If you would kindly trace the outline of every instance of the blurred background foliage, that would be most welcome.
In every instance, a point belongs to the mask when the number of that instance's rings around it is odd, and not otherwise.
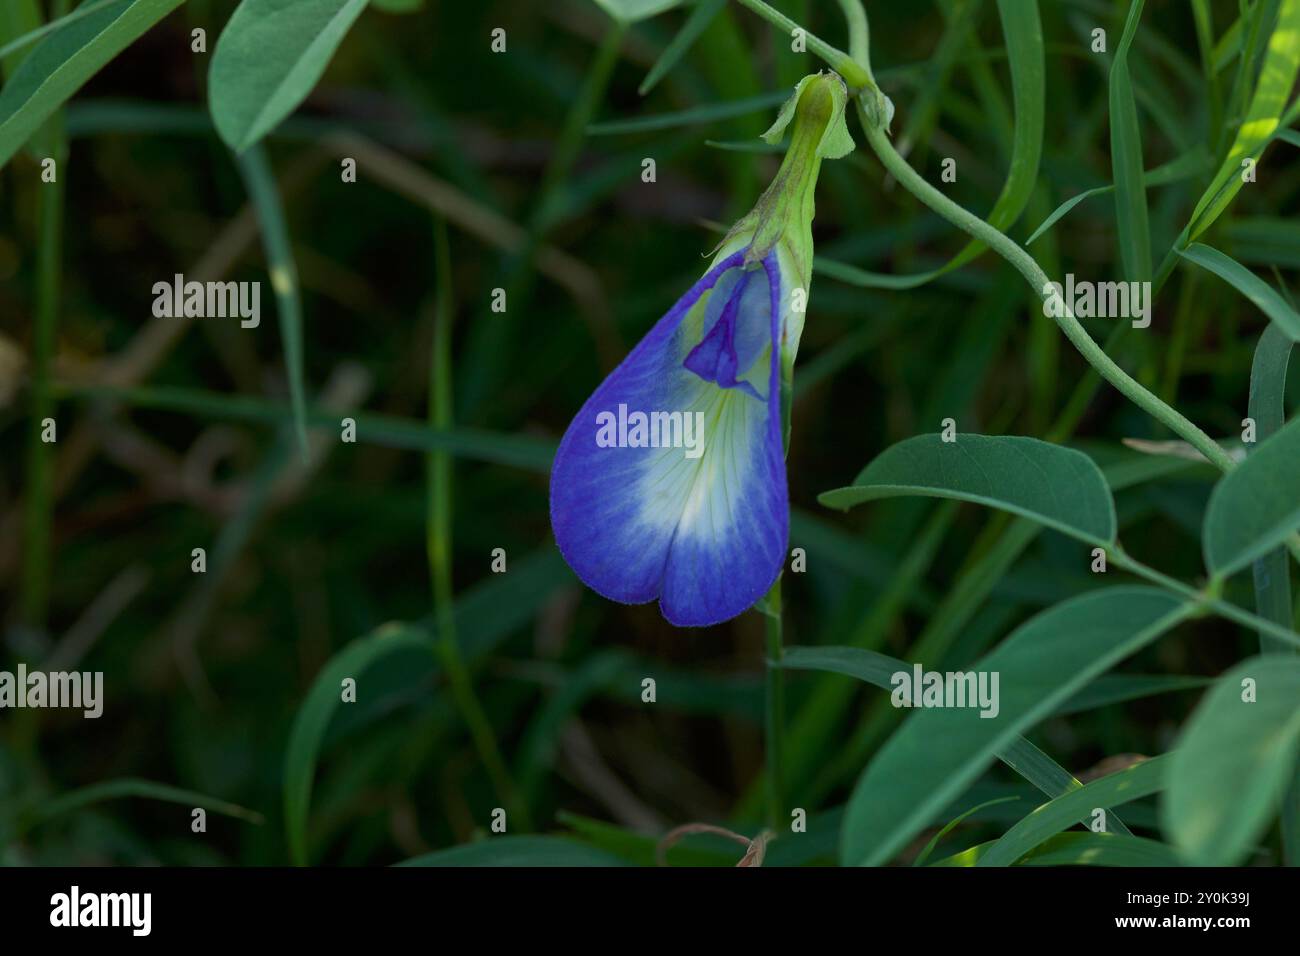
[[[592,1],[427,3],[411,14],[366,9],[307,102],[267,140],[301,283],[311,445],[297,449],[266,261],[243,179],[206,113],[208,59],[234,2],[190,0],[97,74],[66,109],[66,198],[53,370],[58,434],[46,472],[34,474],[27,449],[38,291],[40,165],[20,154],[0,175],[0,665],[104,671],[105,713],[9,711],[0,716],[0,844],[6,863],[284,863],[300,825],[300,860],[383,865],[484,836],[494,807],[511,806],[510,833],[581,831],[591,844],[643,863],[668,827],[703,820],[755,834],[761,821],[763,627],[758,613],[703,632],[673,630],[652,607],[618,607],[579,587],[549,538],[546,473],[553,444],[588,393],[700,272],[721,228],[750,207],[778,163],[756,143],[789,88],[819,64],[740,7],[722,4],[686,55],[643,96],[637,89],[694,9],[677,9],[622,29]],[[793,546],[807,549],[807,573],[785,575],[786,642],[864,645],[902,658],[924,645],[929,668],[964,667],[1034,611],[1117,577],[1089,574],[1086,549],[1049,530],[1009,544],[1005,518],[967,505],[896,498],[840,516],[816,505],[816,494],[845,484],[883,447],[954,418],[962,431],[1067,439],[1105,464],[1136,457],[1120,440],[1172,437],[1109,387],[1079,391],[1088,370],[1016,274],[992,254],[910,291],[856,287],[836,262],[880,273],[918,273],[945,263],[966,239],[918,204],[863,149],[823,168],[814,227],[820,261],[799,361],[789,464]],[[898,107],[894,142],[932,183],[945,156],[958,160],[951,197],[982,214],[999,194],[1011,148],[1011,86],[993,3],[872,4],[875,73]],[[1239,436],[1261,315],[1224,282],[1183,264],[1157,297],[1150,329],[1126,336],[1113,354],[1136,377],[1214,435]],[[1227,136],[1241,55],[1224,46],[1215,97],[1209,94],[1187,5],[1150,3],[1130,56],[1147,169],[1184,157],[1196,174],[1148,191],[1153,249],[1163,252],[1182,228]],[[1048,79],[1042,169],[1026,212],[1008,232],[1022,242],[1065,199],[1110,181],[1106,55],[1088,49],[1097,25],[1117,43],[1128,4],[1073,0],[1041,4]],[[1121,673],[1159,675],[1164,692],[1046,720],[1030,738],[1081,780],[1124,755],[1163,753],[1209,678],[1256,649],[1256,635],[1218,620],[1189,624],[1123,665]],[[772,850],[772,863],[833,860],[837,813],[865,760],[898,720],[881,693],[837,676],[790,675],[789,802],[809,810],[811,841]],[[1285,288],[1300,267],[1295,143],[1278,143],[1211,235],[1214,244]],[[1118,493],[1122,540],[1130,552],[1187,581],[1203,576],[1197,540],[1213,471],[1195,466]],[[485,766],[428,639],[441,628],[430,579],[431,509],[427,453],[451,450],[450,531],[455,638],[509,783]],[[1120,278],[1113,200],[1087,198],[1030,248],[1051,277]],[[262,322],[154,319],[152,285],[174,276],[262,281]],[[1039,800],[999,764],[935,824],[993,799],[941,842],[939,854],[994,836]],[[449,322],[452,431],[439,441],[428,420],[435,315]],[[775,5],[835,44],[847,45],[834,3],[788,0]],[[734,863],[739,847],[693,835],[669,854],[674,862]],[[24,504],[49,495],[49,561],[31,561]],[[437,283],[435,218],[447,220],[450,287]],[[1138,801],[1124,816],[1138,834],[1154,826],[1153,803]],[[1228,0],[1210,5],[1219,34],[1239,15]],[[207,834],[190,833],[190,806],[210,807]],[[334,707],[345,676],[358,679],[357,703]],[[338,440],[343,415],[359,419],[357,443]],[[358,159],[357,183],[341,182],[341,158]],[[207,548],[207,573],[191,573],[194,547]],[[191,52],[193,28],[206,28],[208,53]],[[656,678],[657,703],[641,702],[642,678]],[[494,288],[507,290],[507,312],[490,310]],[[489,49],[495,27],[506,29],[507,52]],[[505,549],[507,572],[490,571],[494,548]],[[656,160],[656,182],[641,181],[643,159]],[[1101,340],[1115,323],[1088,324]]]

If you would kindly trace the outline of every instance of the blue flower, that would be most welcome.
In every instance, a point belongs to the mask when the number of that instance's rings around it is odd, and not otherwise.
[[[779,576],[788,542],[789,508],[784,458],[783,419],[811,272],[812,193],[821,157],[842,155],[853,147],[843,123],[844,87],[838,77],[828,74],[804,79],[767,136],[776,141],[793,120],[791,143],[776,179],[753,210],[734,227],[703,277],[669,310],[582,406],[560,443],[551,474],[551,520],[558,547],[574,571],[591,588],[609,599],[632,604],[658,599],[665,619],[677,626],[709,626],[735,617],[763,597]]]

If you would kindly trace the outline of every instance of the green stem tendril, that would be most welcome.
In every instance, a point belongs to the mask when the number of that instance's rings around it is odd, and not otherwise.
[[[743,5],[781,29],[788,35],[793,35],[796,30],[802,31],[807,47],[844,78],[853,95],[865,90],[876,90],[876,85],[869,69],[841,50],[834,47],[800,26],[788,17],[761,0],[737,0]],[[865,39],[865,13],[862,17],[862,30]]]
[[[867,45],[869,36],[865,13],[857,0],[839,0],[848,22],[854,58],[807,33],[808,48],[842,74],[855,91],[859,118],[871,147],[887,171],[922,203],[972,237],[983,242],[1015,267],[1045,303],[1053,294],[1048,277],[1033,257],[1005,234],[957,204],[926,181],[895,150],[884,127],[886,116],[875,104],[882,97],[872,80]],[[1053,317],[1072,344],[1098,373],[1138,406],[1172,430],[1224,472],[1230,471],[1235,463],[1219,444],[1191,421],[1136,381],[1114,362],[1081,325],[1062,299]],[[738,0],[742,4],[785,30],[797,29],[797,25],[761,0]]]

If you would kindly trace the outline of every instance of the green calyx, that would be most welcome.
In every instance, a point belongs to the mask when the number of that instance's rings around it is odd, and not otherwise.
[[[732,230],[731,237],[752,236],[747,261],[756,262],[762,259],[779,243],[786,243],[792,260],[811,265],[811,226],[814,210],[813,196],[822,159],[843,157],[855,148],[846,123],[847,89],[839,74],[829,72],[806,76],[798,83],[792,96],[786,101],[772,126],[762,136],[769,143],[779,143],[789,129],[789,145],[777,175],[751,211]]]

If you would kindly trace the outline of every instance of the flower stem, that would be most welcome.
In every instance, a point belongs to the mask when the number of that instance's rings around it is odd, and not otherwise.
[[[1032,256],[1002,232],[954,202],[922,178],[895,150],[886,132],[875,125],[859,101],[858,112],[869,143],[887,170],[907,189],[927,206],[974,238],[983,242],[1013,265],[1044,302],[1054,295],[1047,276]],[[1132,401],[1185,440],[1225,473],[1234,467],[1234,461],[1209,435],[1126,373],[1084,329],[1063,299],[1058,296],[1056,322],[1081,355],[1111,384]]]
[[[1222,599],[1218,594],[1223,585],[1222,579],[1212,578],[1205,589],[1199,590],[1152,568],[1130,556],[1119,545],[1110,545],[1106,549],[1113,564],[1183,597],[1199,608],[1252,629],[1258,630],[1294,647],[1300,647],[1300,635],[1286,627]]]
[[[765,718],[767,808],[768,826],[777,831],[782,824],[785,812],[783,740],[785,718],[783,664],[782,579],[779,575],[766,596],[765,626],[767,646],[766,699]]]
[[[796,30],[802,30],[807,48],[818,56],[843,77],[853,93],[866,89],[875,89],[875,84],[869,70],[862,66],[846,53],[820,39],[762,0],[737,0],[743,5],[790,35]],[[862,18],[862,31],[865,38],[865,13]]]
[[[856,96],[859,117],[868,141],[884,167],[919,200],[960,229],[989,246],[1017,269],[1044,302],[1051,294],[1048,277],[1031,255],[998,229],[958,205],[922,178],[894,148],[882,124],[872,117],[862,96]],[[1209,435],[1126,373],[1096,343],[1062,300],[1055,320],[1070,341],[1099,374],[1140,407],[1180,436],[1226,473],[1234,467],[1234,461]],[[807,33],[808,47],[842,75],[855,90],[875,89],[869,64],[868,31],[865,13],[858,0],[839,0],[849,27],[852,57]],[[787,31],[798,28],[796,24],[761,0],[738,0],[743,5]]]

